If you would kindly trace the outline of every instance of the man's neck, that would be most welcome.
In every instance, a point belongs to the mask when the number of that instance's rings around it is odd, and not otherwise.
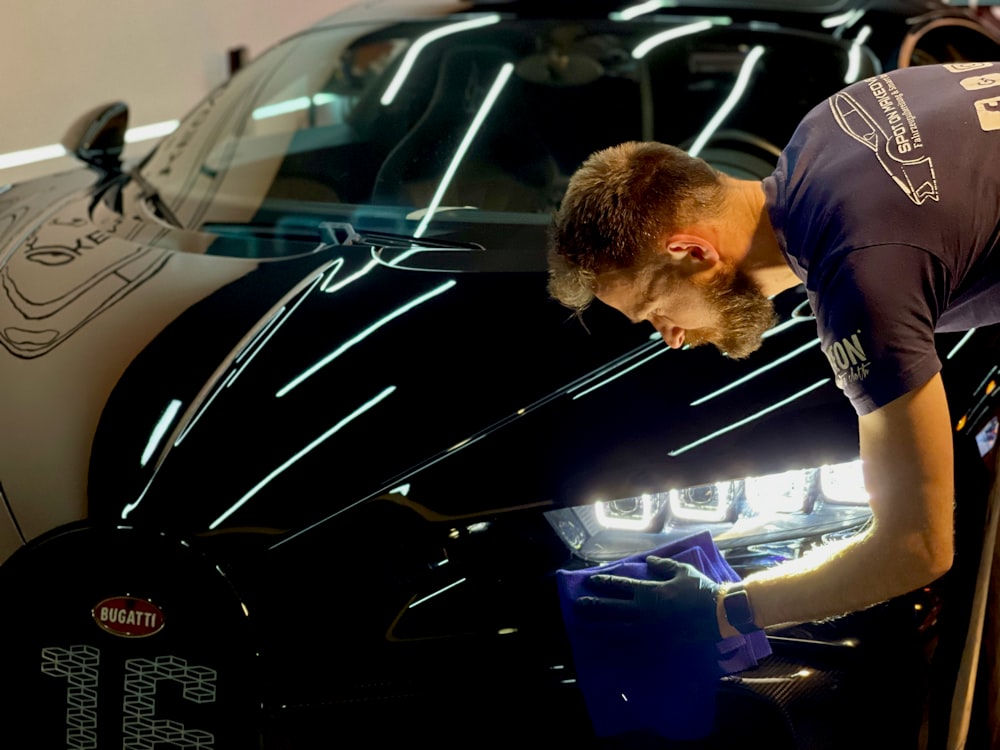
[[[800,284],[801,280],[795,275],[780,248],[767,211],[763,184],[759,181],[727,178],[727,185],[729,210],[725,212],[728,221],[731,216],[744,248],[742,259],[734,259],[738,264],[757,284],[764,295],[771,296]]]

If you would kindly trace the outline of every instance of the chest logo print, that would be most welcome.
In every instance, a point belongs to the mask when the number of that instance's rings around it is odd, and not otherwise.
[[[852,96],[842,92],[835,95],[829,100],[831,111],[839,127],[849,136],[870,150],[883,169],[908,198],[919,206],[928,200],[939,201],[938,189],[932,158],[922,155],[923,143],[913,115],[899,91],[886,75],[870,79],[869,87],[878,107],[877,116],[868,111]]]

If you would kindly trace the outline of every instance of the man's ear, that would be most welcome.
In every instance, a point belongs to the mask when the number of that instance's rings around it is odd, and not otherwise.
[[[692,261],[712,267],[720,258],[718,251],[712,242],[700,235],[678,233],[667,237],[661,247],[661,253],[676,262]]]

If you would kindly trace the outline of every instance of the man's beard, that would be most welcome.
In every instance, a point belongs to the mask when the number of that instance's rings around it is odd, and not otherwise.
[[[724,268],[703,285],[699,285],[706,301],[719,317],[719,325],[711,327],[685,331],[685,343],[692,346],[709,343],[714,345],[726,356],[733,359],[743,359],[761,347],[764,333],[778,323],[773,304],[760,290],[746,273],[732,266]]]

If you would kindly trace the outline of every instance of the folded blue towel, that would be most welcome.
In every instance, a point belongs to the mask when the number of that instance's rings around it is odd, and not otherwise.
[[[772,653],[763,630],[727,638],[717,643],[675,645],[659,624],[595,622],[580,619],[573,611],[573,600],[587,593],[584,582],[595,573],[620,575],[645,580],[650,578],[645,561],[647,556],[667,557],[690,564],[716,582],[735,582],[741,579],[721,555],[708,532],[700,532],[660,547],[599,567],[557,571],[557,584],[561,609],[570,642],[579,685],[596,735],[604,737],[636,730],[650,730],[667,739],[680,740],[702,738],[711,732],[714,723],[716,690],[721,676],[756,667],[758,660]]]

